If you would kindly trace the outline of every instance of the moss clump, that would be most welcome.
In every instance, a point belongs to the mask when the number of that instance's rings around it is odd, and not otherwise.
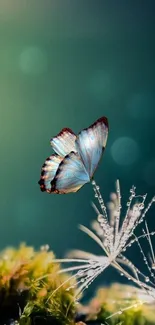
[[[94,297],[87,306],[75,305],[74,298],[76,287],[75,281],[68,280],[68,275],[59,273],[60,269],[59,264],[53,261],[54,257],[53,253],[48,251],[45,247],[39,251],[35,251],[33,247],[29,247],[25,245],[21,245],[18,249],[9,248],[0,253],[0,325],[7,325],[16,323],[20,325],[75,325],[75,320],[79,321],[78,325],[88,324],[129,325],[151,325],[155,324],[155,305],[140,304],[140,290],[134,287],[117,284],[114,284],[109,287],[99,289]],[[136,307],[127,309],[121,313],[121,310],[137,303]],[[107,319],[107,317],[119,311],[116,316]]]
[[[112,325],[116,325],[120,324],[125,325],[151,325],[155,324],[155,305],[147,304],[142,304],[140,298],[140,290],[134,287],[126,285],[114,284],[109,287],[100,288],[97,292],[95,297],[91,300],[88,306],[84,306],[79,308],[79,313],[85,314],[85,320],[86,324],[93,323],[94,324],[98,324],[98,322],[105,324]],[[106,318],[114,313],[118,313],[111,318]],[[127,307],[135,305],[132,309]],[[122,310],[126,308],[125,312]]]
[[[23,244],[17,249],[10,248],[6,249],[0,253],[0,324],[6,324],[7,322],[16,321],[21,325],[25,324],[27,325],[44,323],[57,324],[63,324],[67,325],[74,324],[75,306],[73,297],[74,293],[75,282],[68,281],[62,285],[63,282],[68,279],[68,276],[63,274],[57,274],[60,269],[59,264],[52,262],[54,256],[52,252],[47,251],[46,247],[45,247],[39,251],[35,251],[33,247],[28,247]],[[72,287],[69,291],[65,290],[72,285]],[[56,289],[60,286],[59,290]]]

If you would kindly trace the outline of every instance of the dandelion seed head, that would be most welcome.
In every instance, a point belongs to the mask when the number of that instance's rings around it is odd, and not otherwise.
[[[155,231],[150,232],[146,223],[145,222],[145,227],[143,227],[146,216],[153,203],[155,202],[155,196],[147,205],[146,200],[148,195],[138,195],[136,192],[136,187],[132,186],[129,192],[129,197],[126,206],[126,211],[122,213],[122,207],[123,205],[119,180],[116,181],[116,191],[110,194],[110,200],[106,205],[105,203],[99,187],[93,178],[92,183],[94,193],[95,201],[92,205],[96,214],[96,218],[91,224],[91,229],[80,225],[80,229],[85,233],[99,245],[102,252],[102,254],[98,255],[80,250],[70,251],[66,259],[56,261],[67,263],[73,263],[73,266],[66,267],[60,271],[62,272],[71,272],[73,273],[69,279],[75,279],[78,286],[76,291],[75,300],[80,296],[105,269],[111,265],[113,267],[124,277],[136,285],[140,287],[139,291],[140,297],[143,296],[143,300],[140,298],[139,302],[132,305],[126,308],[120,308],[116,314],[122,314],[124,310],[139,306],[140,303],[155,301],[155,255],[151,239],[151,237],[155,235]],[[137,245],[146,268],[146,272],[143,273],[133,262],[126,257],[126,250],[134,245]],[[150,255],[148,258],[148,252],[145,252],[141,244],[141,240],[145,240],[149,246]],[[136,237],[136,228],[141,225],[142,227],[142,234]]]
[[[111,265],[118,270],[121,275],[126,277],[129,281],[133,281],[137,285],[153,294],[150,287],[150,276],[144,274],[129,260],[124,255],[127,248],[130,247],[138,240],[134,233],[138,225],[143,222],[148,211],[154,201],[154,197],[145,208],[146,195],[137,195],[135,186],[131,186],[129,198],[126,205],[127,207],[124,217],[121,215],[122,211],[121,194],[120,185],[118,179],[116,182],[116,191],[110,195],[110,201],[106,205],[100,191],[100,188],[93,178],[92,183],[94,195],[97,204],[92,204],[97,216],[95,220],[91,224],[92,231],[84,226],[80,226],[80,229],[90,237],[99,245],[103,252],[103,255],[97,255],[83,251],[75,250],[70,252],[68,258],[58,261],[68,263],[74,263],[77,265],[64,268],[61,272],[71,271],[74,274],[70,277],[76,278],[79,284],[77,292],[77,296],[87,289],[91,284],[105,269]],[[155,260],[152,260],[152,264],[148,268],[153,274],[153,262],[155,266]],[[142,236],[146,237],[146,230]]]

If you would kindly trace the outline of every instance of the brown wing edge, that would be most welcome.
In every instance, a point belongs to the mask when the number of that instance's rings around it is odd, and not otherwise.
[[[81,132],[85,130],[87,130],[94,127],[95,126],[99,123],[104,123],[107,128],[109,129],[109,125],[107,117],[103,116],[104,117],[101,117],[98,119],[92,124],[88,127],[83,129],[83,130],[79,132]]]
[[[38,183],[40,186],[40,190],[43,192],[51,193],[51,190],[47,190],[45,186],[44,177],[45,173],[46,173],[43,169],[46,165],[46,161],[52,160],[51,159],[51,157],[55,156],[59,156],[56,154],[52,154],[51,156],[47,157],[43,165],[42,164],[41,172],[40,181],[39,179]],[[59,166],[58,167],[59,169]]]
[[[72,129],[66,127],[64,128],[55,136],[50,139],[50,143],[54,138],[60,137],[59,136],[63,135],[63,133],[68,133],[66,132],[73,134],[71,135],[75,135],[76,137],[76,135],[72,130]]]

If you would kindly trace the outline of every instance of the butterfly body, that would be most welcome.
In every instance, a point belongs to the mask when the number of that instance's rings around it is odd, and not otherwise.
[[[89,182],[92,178],[100,160],[106,144],[108,133],[108,123],[107,118],[103,117],[99,119],[88,128],[83,130],[76,136],[72,130],[68,128],[64,128],[57,136],[52,138],[50,142],[56,154],[51,155],[45,162],[42,167],[41,177],[39,183],[41,190],[50,193],[65,194],[71,192],[75,192],[79,190],[83,185]]]

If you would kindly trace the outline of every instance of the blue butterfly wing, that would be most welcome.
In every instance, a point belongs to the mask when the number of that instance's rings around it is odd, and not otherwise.
[[[51,182],[55,176],[57,170],[60,164],[63,159],[64,158],[57,155],[50,155],[52,156],[48,157],[42,167],[42,170],[40,179],[38,183],[39,183],[41,191],[45,191],[49,193],[51,193]]]
[[[59,194],[65,194],[71,192],[75,192],[79,190],[83,185],[90,181],[89,175],[88,174],[78,154],[73,152],[71,152],[63,159],[59,166],[55,176],[51,183],[51,192]]]
[[[64,157],[70,153],[72,151],[76,152],[75,142],[76,138],[76,136],[72,130],[68,128],[63,128],[59,134],[55,137],[52,138],[50,142],[52,147],[57,154],[63,157]]]
[[[101,158],[103,152],[106,145],[108,133],[108,121],[106,117],[103,117],[99,119],[89,127],[88,128],[81,131],[78,135],[76,141],[76,147],[80,157],[91,179],[96,169]]]

